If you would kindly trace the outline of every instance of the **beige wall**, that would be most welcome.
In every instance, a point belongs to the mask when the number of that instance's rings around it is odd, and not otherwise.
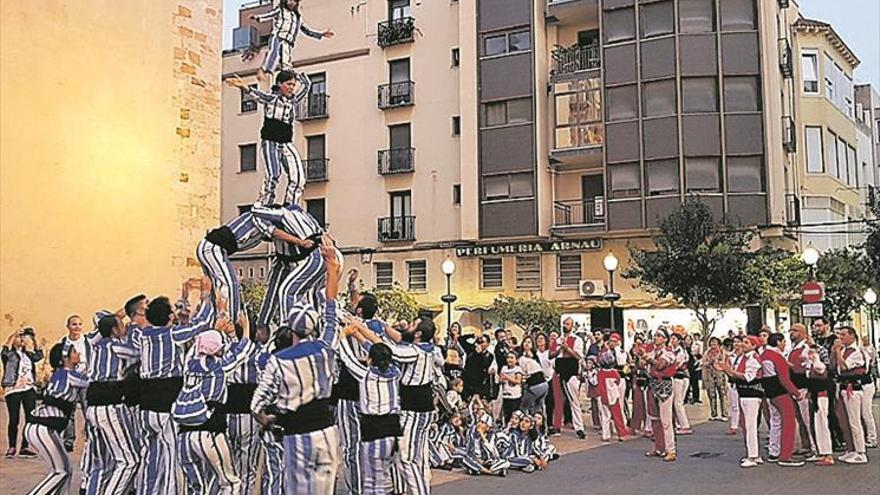
[[[219,218],[219,86],[221,23],[221,0],[158,0],[126,3],[125,8],[111,0],[14,0],[2,2],[0,29],[0,95],[2,144],[0,174],[0,305],[2,336],[22,325],[34,325],[40,334],[53,340],[61,335],[66,315],[75,312],[88,315],[101,308],[115,309],[136,292],[177,294],[182,280],[199,272],[193,253],[197,241]]]

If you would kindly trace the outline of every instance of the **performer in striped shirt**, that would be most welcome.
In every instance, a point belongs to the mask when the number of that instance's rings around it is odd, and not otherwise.
[[[484,474],[505,477],[510,466],[510,462],[499,453],[492,440],[491,431],[492,418],[486,413],[477,418],[474,426],[468,431],[462,463],[469,474],[476,475]]]
[[[323,331],[320,338],[314,339],[313,334],[318,323],[318,313],[307,304],[298,305],[291,310],[290,327],[294,334],[292,346],[270,357],[251,404],[251,409],[264,428],[276,423],[284,429],[285,492],[289,495],[298,494],[333,494],[338,464],[338,434],[330,398],[335,368],[337,331],[336,299],[341,268],[332,239],[327,235],[322,241],[320,249],[328,270],[327,295]],[[269,414],[271,407],[277,408],[277,414]]]
[[[288,273],[276,288],[270,285],[263,306],[259,323],[264,324],[271,319],[274,304],[279,304],[282,318],[286,318],[297,301],[307,298],[315,309],[320,309],[323,305],[324,297],[322,293],[327,282],[327,269],[325,260],[318,247],[321,243],[324,229],[310,214],[297,205],[289,205],[285,207],[268,207],[260,205],[254,205],[252,212],[256,217],[270,223],[279,229],[296,238],[301,239],[302,243],[276,242],[276,258],[292,265]],[[340,266],[343,259],[341,253],[333,246],[329,246]],[[273,297],[277,297],[276,302],[269,299]]]
[[[188,493],[207,493],[217,489],[224,495],[242,494],[241,481],[233,466],[232,457],[226,435],[227,424],[226,415],[227,387],[225,378],[247,358],[252,345],[246,334],[233,346],[232,340],[235,336],[235,327],[227,318],[220,318],[215,322],[214,329],[197,335],[195,345],[188,353],[185,375],[185,384],[177,399],[173,410],[175,419],[178,423],[177,451],[186,480]],[[242,311],[241,326],[247,327],[246,313]],[[217,329],[226,333],[227,344],[223,345],[224,338]]]
[[[274,201],[276,187],[283,169],[288,178],[288,184],[284,198],[284,204],[298,204],[306,183],[306,178],[301,158],[292,143],[297,104],[308,95],[311,83],[307,75],[290,70],[280,71],[276,79],[276,83],[270,94],[248,85],[239,77],[227,79],[229,85],[240,88],[243,92],[250,95],[263,105],[264,119],[260,133],[261,139],[260,150],[266,167],[261,192],[256,202],[263,205],[271,205]],[[299,81],[299,89],[295,88]]]
[[[139,338],[135,343],[140,355],[140,373],[141,419],[144,430],[141,458],[145,464],[139,494],[163,494],[177,492],[176,471],[177,461],[175,433],[170,414],[171,406],[183,385],[184,346],[201,332],[209,328],[214,312],[210,299],[211,290],[209,281],[203,280],[201,306],[198,312],[187,325],[175,324],[172,306],[166,296],[153,299],[147,306],[146,315],[149,325],[141,330]]]
[[[279,66],[283,69],[293,69],[293,52],[297,36],[300,32],[309,37],[319,40],[325,37],[332,38],[335,34],[329,30],[320,31],[309,28],[303,21],[300,11],[300,0],[275,0],[273,9],[263,14],[257,15],[250,15],[249,18],[258,22],[265,22],[273,19],[273,29],[269,44],[269,49],[260,68],[263,73],[271,73]]]
[[[261,431],[261,438],[264,454],[263,472],[261,479],[261,493],[274,495],[284,493],[283,430],[275,424]],[[272,344],[275,350],[271,353],[265,351],[261,352],[257,360],[259,375],[259,381],[261,381],[270,357],[292,346],[293,334],[289,326],[283,325],[276,330]]]
[[[86,418],[90,428],[89,447],[92,451],[92,468],[85,472],[87,493],[126,494],[137,471],[139,454],[138,445],[131,436],[133,422],[140,422],[131,416],[129,408],[124,404],[124,376],[127,360],[136,359],[137,351],[126,343],[126,327],[118,314],[104,315],[98,322],[99,339],[93,344],[89,376],[90,381],[86,397],[87,403]]]
[[[88,385],[88,377],[74,369],[80,362],[80,355],[72,345],[58,343],[50,350],[49,361],[54,371],[48,384],[42,404],[36,407],[28,417],[24,432],[30,446],[36,450],[40,458],[49,464],[50,471],[29,493],[35,495],[62,494],[68,492],[72,470],[71,465],[62,440],[62,435],[70,420],[75,406],[75,402]]]
[[[340,356],[346,368],[359,384],[360,456],[363,493],[373,495],[387,494],[393,491],[391,473],[393,462],[399,447],[398,442],[401,434],[400,411],[400,369],[392,363],[392,353],[387,345],[380,343],[372,345],[362,334],[374,335],[374,331],[359,321],[351,320],[343,335],[353,337],[368,353],[365,365],[354,351],[351,339],[342,339],[340,347]]]

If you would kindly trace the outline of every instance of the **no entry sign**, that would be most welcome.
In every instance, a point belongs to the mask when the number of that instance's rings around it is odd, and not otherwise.
[[[805,303],[821,303],[824,299],[824,285],[819,282],[813,281],[807,281],[802,288],[802,301]]]

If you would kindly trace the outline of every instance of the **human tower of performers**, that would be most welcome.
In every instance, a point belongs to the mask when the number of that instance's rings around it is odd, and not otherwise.
[[[582,383],[590,384],[603,440],[653,431],[654,447],[647,455],[676,460],[674,420],[689,433],[684,407],[675,407],[683,364],[676,336],[658,328],[651,344],[638,343],[630,358],[620,359],[620,342],[613,337],[591,358],[569,319],[532,351],[504,354],[505,364],[489,372],[499,375],[503,418],[497,421],[487,397],[465,387],[460,379],[445,380],[451,350],[461,349],[457,334],[444,346],[435,346],[435,324],[428,318],[392,327],[375,318],[379,308],[375,297],[355,291],[356,271],[349,279],[351,304],[343,309],[337,301],[342,274],[342,256],[320,224],[298,205],[306,181],[302,163],[292,143],[296,103],[309,93],[309,79],[291,69],[293,47],[299,33],[319,39],[334,33],[309,29],[302,21],[297,0],[285,0],[258,20],[274,20],[273,34],[261,77],[275,76],[271,93],[252,88],[236,77],[226,81],[257,98],[264,110],[260,150],[267,168],[263,187],[252,210],[209,232],[195,250],[204,272],[199,308],[190,316],[185,297],[175,305],[166,297],[134,296],[118,311],[95,314],[95,332],[54,345],[48,356],[53,371],[42,403],[28,416],[24,436],[51,469],[30,494],[67,494],[72,468],[62,437],[78,403],[86,415],[86,446],[81,461],[84,476],[81,491],[91,494],[253,493],[259,476],[262,494],[333,494],[340,464],[348,494],[430,493],[431,468],[461,468],[472,475],[505,475],[510,468],[529,472],[545,469],[558,455],[550,440],[543,398],[557,395],[557,412],[567,403],[578,437],[585,438],[579,395]],[[854,344],[855,331],[845,326],[828,354],[807,343],[805,328],[793,326],[793,345],[786,360],[782,334],[737,339],[736,352],[712,362],[717,371],[729,375],[748,446],[743,468],[760,464],[757,429],[762,403],[771,428],[769,459],[787,467],[803,464],[793,456],[794,432],[801,426],[801,444],[820,465],[833,464],[827,409],[834,401],[849,449],[842,462],[867,463],[860,410],[870,400],[867,355]],[[263,242],[275,242],[267,295],[252,325],[242,304],[239,284],[229,257]],[[632,430],[624,423],[627,389],[620,370],[633,366]],[[482,336],[458,364],[484,360],[488,339]],[[273,203],[282,169],[289,179],[282,204]],[[82,324],[74,315],[67,326]]]

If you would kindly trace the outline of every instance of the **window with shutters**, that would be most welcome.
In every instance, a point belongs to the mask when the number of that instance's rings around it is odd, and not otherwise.
[[[503,286],[503,271],[502,258],[481,258],[481,288],[486,289],[501,289]]]
[[[427,290],[427,277],[426,260],[414,260],[412,261],[407,261],[408,287],[409,291],[423,291]]]
[[[541,285],[541,259],[540,255],[520,255],[516,257],[516,288],[525,290],[536,289],[540,289]]]
[[[561,288],[566,287],[577,287],[580,280],[582,271],[581,264],[581,255],[578,253],[574,254],[557,254],[557,286]]]
[[[374,264],[376,289],[390,289],[393,285],[393,262],[375,262]]]

